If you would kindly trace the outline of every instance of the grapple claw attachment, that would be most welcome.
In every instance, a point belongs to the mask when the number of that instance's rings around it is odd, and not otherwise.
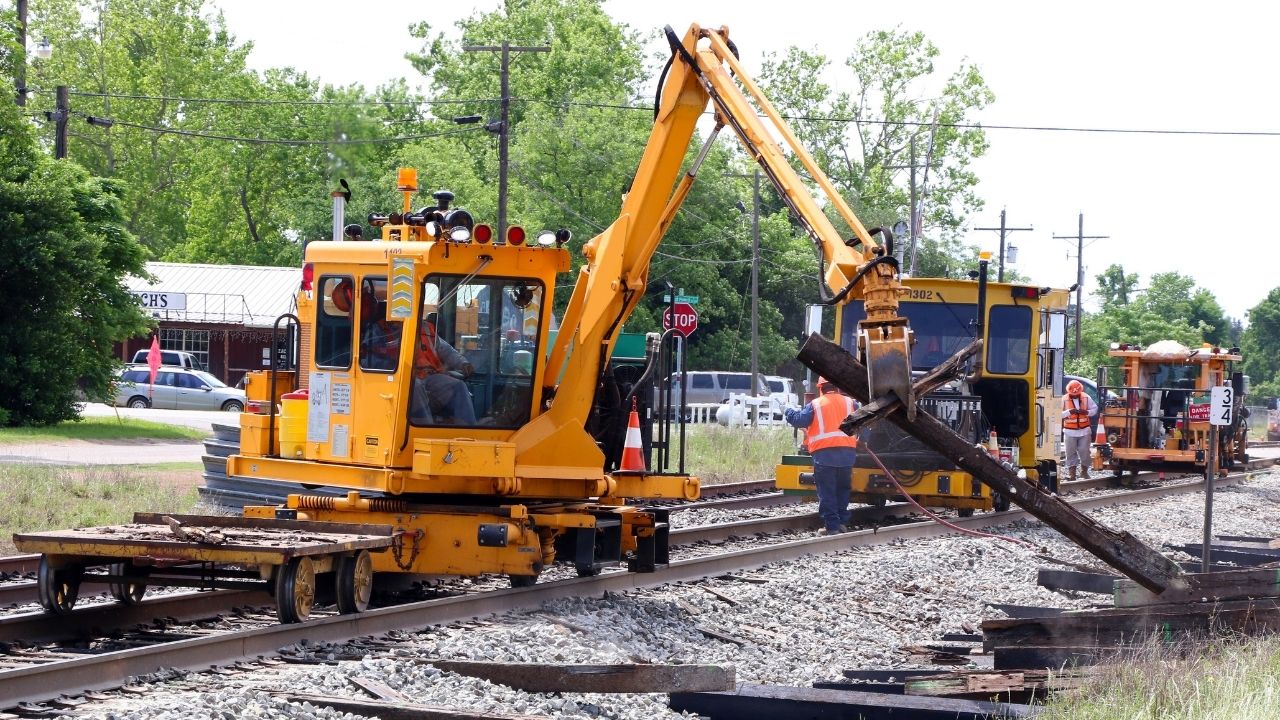
[[[915,420],[916,404],[911,392],[912,384],[910,353],[910,331],[898,326],[874,328],[863,328],[863,337],[871,400],[894,393],[903,404],[909,420]]]

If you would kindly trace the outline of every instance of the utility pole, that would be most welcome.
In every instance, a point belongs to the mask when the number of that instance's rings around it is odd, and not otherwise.
[[[930,143],[930,153],[924,165],[917,165],[915,135],[911,140],[909,151],[909,165],[886,165],[886,169],[909,169],[909,201],[910,205],[909,218],[910,225],[909,230],[910,241],[909,246],[909,259],[907,250],[902,250],[900,259],[907,268],[907,275],[914,275],[914,269],[918,239],[922,233],[923,217],[922,209],[920,205],[922,199],[923,189],[917,178],[917,169],[925,169],[927,179],[927,170],[932,167],[932,139]]]
[[[26,106],[26,63],[27,59],[26,54],[27,21],[28,13],[28,0],[17,0],[18,46],[20,48],[18,61],[16,81],[16,104],[20,107]]]
[[[1002,209],[1000,216],[1000,226],[997,228],[992,227],[980,228],[975,228],[975,230],[984,231],[998,231],[1000,235],[998,270],[997,282],[1004,283],[1004,275],[1006,248],[1006,237],[1008,233],[1019,231],[1031,231],[1035,229],[1031,226],[1016,228],[1008,228],[1006,225],[1006,210]]]
[[[56,87],[56,111],[46,113],[46,117],[55,122],[55,159],[66,159],[68,152],[68,123],[70,114],[69,99],[69,88],[63,84]]]
[[[1076,294],[1075,327],[1075,344],[1073,357],[1078,358],[1082,357],[1081,338],[1082,304],[1084,279],[1083,252],[1084,240],[1108,239],[1109,236],[1085,236],[1083,229],[1083,212],[1078,215],[1078,232],[1076,236],[1054,235],[1053,239],[1077,239],[1077,271]]]
[[[752,236],[751,274],[750,278],[751,296],[751,354],[750,359],[751,385],[750,396],[754,398],[758,397],[759,376],[758,356],[759,344],[758,321],[758,295],[759,245],[760,240],[759,219],[761,208],[760,180],[761,174],[758,168],[751,175],[739,174],[728,174],[727,177],[751,177],[753,181]],[[758,412],[752,412],[752,426],[756,425]],[[746,212],[740,201],[737,205],[740,211]]]
[[[496,125],[492,122],[486,125],[486,130],[499,134],[499,177],[498,200],[498,238],[505,242],[507,227],[507,203],[509,140],[509,69],[511,52],[550,52],[550,46],[512,46],[509,42],[504,40],[501,45],[463,46],[464,51],[501,52],[500,87],[500,119]]]

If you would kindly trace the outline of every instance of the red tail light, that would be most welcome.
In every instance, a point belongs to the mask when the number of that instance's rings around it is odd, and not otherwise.
[[[311,292],[313,288],[314,272],[314,266],[310,263],[305,263],[302,269],[301,286],[301,290]]]
[[[525,232],[523,228],[519,226],[512,226],[508,228],[506,236],[506,241],[508,244],[518,246],[523,244],[525,240]]]
[[[473,236],[476,242],[482,244],[488,244],[492,239],[492,228],[486,224],[478,224],[473,231]]]

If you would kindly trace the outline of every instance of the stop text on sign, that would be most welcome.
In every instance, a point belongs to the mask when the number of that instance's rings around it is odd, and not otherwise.
[[[663,329],[674,329],[685,337],[689,336],[698,326],[698,314],[691,304],[678,302],[664,311],[663,316]]]

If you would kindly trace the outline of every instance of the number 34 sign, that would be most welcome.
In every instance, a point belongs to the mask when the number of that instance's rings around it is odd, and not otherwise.
[[[1234,399],[1233,387],[1228,386],[1213,386],[1211,390],[1211,396],[1209,421],[1211,425],[1225,426],[1231,424],[1233,411]]]

